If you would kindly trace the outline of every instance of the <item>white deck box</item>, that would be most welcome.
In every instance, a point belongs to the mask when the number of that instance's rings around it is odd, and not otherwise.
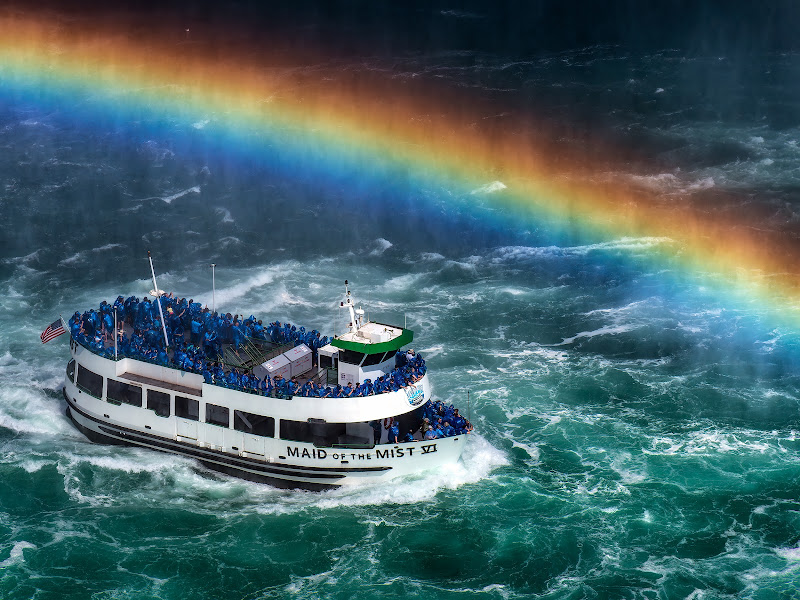
[[[309,371],[312,367],[312,352],[306,345],[301,344],[284,353],[282,356],[286,357],[290,364],[290,377],[294,377]]]

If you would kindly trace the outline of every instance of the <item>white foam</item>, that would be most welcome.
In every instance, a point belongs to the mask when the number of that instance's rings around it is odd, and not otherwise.
[[[426,360],[427,359],[434,357],[443,353],[444,347],[440,345],[428,347],[418,350],[422,353]]]
[[[11,257],[0,260],[4,264],[16,264],[26,265],[32,261],[37,260],[41,252],[41,248],[27,255],[18,257]]]
[[[489,194],[497,192],[508,188],[506,185],[500,181],[493,181],[471,191],[470,193],[471,195],[484,194]]]
[[[774,551],[779,556],[790,562],[800,562],[800,547],[793,548],[779,548]]]
[[[84,256],[82,252],[78,252],[62,260],[57,264],[60,266],[66,266],[78,263],[84,261]]]
[[[647,175],[643,176],[637,175],[630,176],[630,179],[643,186],[651,189],[662,190],[666,189],[669,190],[681,187],[681,181],[673,173],[662,173],[654,175]]]
[[[689,185],[688,188],[690,190],[702,190],[709,189],[715,187],[715,181],[713,177],[705,177]]]
[[[770,440],[773,444],[757,439],[741,439],[744,435],[759,436],[759,432],[748,432],[740,430],[736,433],[717,431],[699,431],[691,432],[681,439],[676,439],[665,436],[656,437],[651,440],[650,448],[643,448],[642,453],[653,455],[684,455],[705,456],[715,454],[756,454],[761,455],[774,453],[786,454],[780,445],[780,439],[771,435]]]
[[[209,119],[203,119],[192,124],[192,127],[198,130],[200,130],[204,128],[210,121]]]
[[[243,297],[251,291],[261,288],[274,282],[277,274],[281,267],[270,267],[258,272],[237,284],[227,287],[217,288],[216,293],[216,305],[218,311],[222,305],[232,305],[234,301]],[[205,299],[207,305],[211,299],[210,294]]]
[[[240,239],[234,236],[226,236],[221,238],[216,242],[216,246],[221,249],[227,249],[232,246],[238,245],[242,243]]]
[[[1,562],[0,563],[0,568],[5,568],[25,561],[23,551],[28,548],[37,548],[37,546],[27,541],[18,541],[20,542],[15,542],[10,552],[9,558]]]
[[[110,243],[105,245],[92,249],[92,252],[98,253],[103,252],[116,248],[124,247],[123,244],[115,243]]]
[[[381,484],[367,482],[320,493],[310,493],[294,492],[283,494],[276,499],[274,493],[269,493],[269,501],[257,507],[258,512],[270,514],[304,511],[310,506],[323,509],[329,509],[341,507],[395,504],[411,504],[431,501],[440,491],[478,482],[489,477],[492,471],[508,464],[508,460],[503,452],[495,448],[486,440],[478,434],[471,434],[468,440],[461,461],[455,464],[444,466],[436,470],[411,476],[394,478]]]
[[[393,246],[391,242],[383,238],[379,238],[375,241],[376,247],[370,253],[371,256],[378,256],[384,253],[385,251]]]
[[[517,288],[507,287],[499,290],[502,293],[508,294],[514,296],[519,296],[527,294],[529,291]]]
[[[53,435],[59,434],[64,431],[65,423],[58,404],[47,397],[40,388],[40,384],[32,386],[30,382],[26,385],[10,383],[8,375],[4,373],[5,382],[0,395],[0,425],[13,431],[38,434]],[[58,384],[63,380],[63,374],[58,374]],[[12,376],[12,381],[18,377]]]
[[[397,276],[389,279],[380,287],[390,292],[394,292],[407,289],[415,285],[422,275],[419,274],[408,273],[408,274]]]
[[[192,193],[197,194],[201,192],[200,186],[193,186],[193,187],[182,190],[172,195],[168,196],[160,197],[161,200],[168,204],[169,204],[174,200]],[[228,213],[229,218],[231,213]]]
[[[672,239],[668,237],[645,236],[647,237],[624,237],[614,240],[579,246],[566,247],[550,246],[545,247],[511,246],[500,247],[495,250],[494,255],[490,260],[495,263],[510,260],[528,260],[543,257],[557,257],[573,255],[581,256],[598,251],[617,251],[621,250],[636,251],[646,251],[655,247],[673,243]]]
[[[664,88],[660,88],[660,87],[656,89],[654,93],[656,94],[660,94],[665,92]]]
[[[221,217],[221,222],[226,223],[233,223],[234,221],[231,214],[229,210],[223,207],[218,207],[214,209],[216,214]]]
[[[579,339],[587,339],[600,336],[611,335],[616,335],[634,330],[636,327],[632,325],[618,325],[616,326],[605,326],[595,330],[581,332],[569,338],[564,338],[562,342],[554,345],[554,346],[558,346],[570,344]]]
[[[511,442],[513,446],[519,448],[525,451],[530,457],[534,462],[539,462],[540,456],[540,452],[537,446],[525,444],[521,442],[515,440]]]

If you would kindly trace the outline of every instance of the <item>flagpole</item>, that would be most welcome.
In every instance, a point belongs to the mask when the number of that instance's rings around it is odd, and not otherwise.
[[[210,265],[212,269],[212,316],[215,312],[215,263],[213,263]]]
[[[70,341],[72,338],[72,332],[67,322],[66,322],[61,314],[59,314],[59,317],[63,327],[70,336]],[[72,343],[71,341],[70,344]]]
[[[165,348],[168,349],[169,345],[167,334],[166,327],[163,314],[163,310],[160,301],[160,297],[159,290],[157,286],[151,254],[148,249],[148,255],[154,287],[154,292],[158,306],[164,335],[165,343]]]
[[[117,311],[115,307],[114,314],[114,344],[115,360],[118,360],[118,350],[117,339],[118,335],[117,330]]]

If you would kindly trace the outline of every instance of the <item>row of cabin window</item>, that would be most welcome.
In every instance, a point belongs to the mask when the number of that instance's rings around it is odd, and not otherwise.
[[[125,404],[139,407],[143,407],[142,387],[109,378],[107,379],[106,400],[110,403],[118,405]],[[234,429],[241,431],[267,437],[274,437],[274,418],[240,411],[234,409]],[[79,389],[97,398],[102,400],[103,377],[81,366],[75,383]],[[170,417],[170,394],[155,390],[147,389],[146,408],[163,417]],[[175,416],[199,422],[199,400],[175,395]],[[229,408],[208,403],[206,407],[205,422],[224,427],[229,427]],[[67,369],[67,376],[72,382],[75,372],[75,362],[71,359]]]
[[[339,435],[344,435],[346,427],[345,423],[310,423],[301,421],[281,420],[281,438],[292,441],[321,443],[325,445],[336,443]],[[240,431],[266,437],[275,437],[275,422],[273,417],[260,415],[234,410],[234,429]],[[142,407],[142,387],[109,378],[107,379],[106,400],[113,404],[125,404]],[[75,383],[79,389],[97,398],[102,400],[103,377],[81,366]],[[148,389],[146,408],[152,410],[158,415],[164,417],[170,417],[170,395],[160,391]],[[199,400],[175,395],[175,416],[199,422]],[[205,407],[205,422],[224,427],[229,427],[229,408],[207,403]],[[67,366],[67,375],[70,381],[74,381],[75,363],[72,359]]]

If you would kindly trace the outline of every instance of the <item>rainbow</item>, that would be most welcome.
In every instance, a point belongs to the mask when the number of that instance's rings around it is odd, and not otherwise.
[[[475,126],[475,110],[452,104],[460,99],[453,91],[423,95],[403,81],[384,79],[330,82],[322,69],[316,75],[278,62],[216,53],[190,44],[169,44],[141,38],[133,40],[120,31],[99,31],[65,24],[53,19],[7,15],[0,18],[0,88],[67,100],[93,98],[92,106],[157,119],[189,122],[210,119],[216,129],[257,149],[279,144],[283,161],[309,156],[331,174],[341,170],[371,174],[392,171],[423,181],[454,182],[466,191],[498,179],[508,187],[500,193],[482,196],[510,219],[520,218],[566,229],[577,227],[600,238],[649,237],[670,240],[654,248],[652,259],[700,276],[725,294],[733,295],[746,304],[767,307],[773,317],[792,326],[800,325],[800,251],[786,232],[759,230],[733,217],[704,213],[685,200],[680,206],[623,182],[600,178],[595,168],[574,157],[553,157],[548,142],[529,133],[523,135],[509,127]]]

